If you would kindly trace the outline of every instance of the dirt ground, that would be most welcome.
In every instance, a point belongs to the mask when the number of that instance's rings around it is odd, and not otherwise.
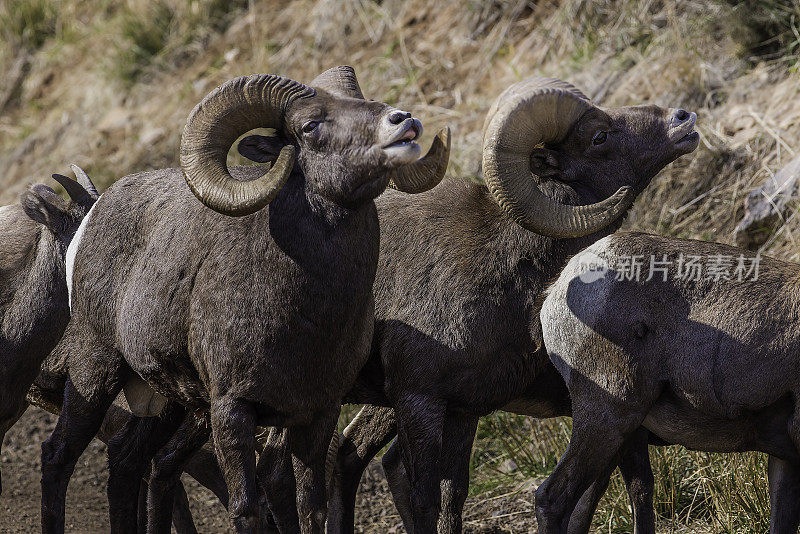
[[[0,496],[0,533],[26,533],[39,531],[40,481],[40,444],[54,428],[56,417],[36,408],[30,408],[23,417],[6,435],[0,460],[3,478],[3,492]],[[70,483],[67,498],[66,531],[84,534],[109,532],[106,495],[106,446],[96,439],[91,444],[78,463]],[[511,493],[491,498],[470,499],[465,508],[465,533],[488,534],[536,532],[532,509],[532,494],[535,488],[531,485]],[[380,464],[374,461],[363,480],[358,502],[356,531],[364,534],[383,533],[400,534],[405,532],[390,497]],[[194,517],[199,533],[229,532],[226,512],[211,493],[184,475]]]

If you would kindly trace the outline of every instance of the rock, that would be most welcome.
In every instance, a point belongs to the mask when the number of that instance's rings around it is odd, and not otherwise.
[[[166,131],[164,128],[158,127],[146,127],[140,134],[139,139],[140,143],[144,146],[149,146],[153,145],[164,138]]]
[[[125,129],[133,122],[133,113],[124,107],[117,107],[110,110],[103,118],[97,126],[97,129],[102,133],[108,133]]]
[[[768,178],[762,185],[750,192],[745,200],[745,215],[734,231],[734,237],[737,244],[750,250],[755,250],[765,243],[771,234],[779,228],[781,222],[791,209],[798,191],[798,187],[800,180],[800,156],[797,156],[772,177]]]
[[[224,53],[224,58],[225,62],[229,63],[235,60],[238,55],[239,55],[240,49],[238,48],[234,48]]]

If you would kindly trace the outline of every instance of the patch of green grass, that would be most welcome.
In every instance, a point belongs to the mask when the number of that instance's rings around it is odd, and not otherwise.
[[[655,482],[654,505],[660,528],[681,531],[698,527],[715,532],[753,534],[766,532],[769,524],[769,507],[765,455],[757,453],[717,454],[691,451],[679,446],[649,448]],[[481,419],[472,458],[472,478],[470,492],[473,496],[492,491],[504,483],[524,479],[540,479],[549,475],[568,445],[572,422],[567,418],[537,420],[500,412]],[[612,477],[607,491],[600,503],[594,518],[594,525],[598,532],[619,533],[632,531],[633,527],[629,501],[622,477],[617,470]]]
[[[35,49],[41,46],[47,38],[54,34],[56,30],[57,10],[52,0],[4,0],[0,5],[0,39],[17,46]]]
[[[127,85],[133,85],[146,70],[159,66],[169,67],[169,59],[175,60],[188,50],[193,43],[203,41],[211,33],[224,31],[239,11],[246,8],[248,4],[247,0],[188,0],[184,3],[177,3],[164,0],[155,0],[151,2],[124,7],[117,15],[120,35],[112,62],[112,74]]]
[[[121,39],[116,45],[116,52],[112,60],[113,73],[126,84],[133,84],[143,72],[167,46],[170,30],[175,14],[170,6],[162,0],[158,0],[148,4],[144,11],[137,11],[130,8],[123,9],[119,16],[120,32]]]
[[[795,63],[800,52],[800,0],[752,0],[743,2],[731,0],[726,1],[733,5],[732,14],[732,36],[742,47],[741,54],[756,59],[766,56],[770,57],[795,56],[793,59]]]

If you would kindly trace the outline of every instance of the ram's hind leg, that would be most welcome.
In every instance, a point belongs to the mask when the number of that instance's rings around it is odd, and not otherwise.
[[[634,534],[655,534],[654,513],[652,499],[654,482],[649,460],[648,441],[648,430],[641,428],[631,436],[622,449],[618,463],[628,491],[634,518]],[[568,532],[572,534],[581,534],[590,531],[592,520],[599,502],[606,490],[611,476],[616,468],[616,463],[611,463],[606,469],[591,485],[584,493],[570,516]]]
[[[633,513],[634,525],[634,534],[655,534],[655,513],[653,504],[654,478],[650,461],[648,444],[650,432],[641,426],[629,439],[621,456],[619,465],[629,497]]]
[[[345,429],[340,441],[331,493],[329,497],[328,534],[352,534],[354,530],[356,496],[362,475],[374,456],[393,439],[397,432],[394,409],[369,405],[365,405]]]
[[[88,399],[81,395],[69,379],[66,383],[63,408],[53,433],[42,445],[42,531],[48,533],[62,533],[64,529],[65,501],[67,486],[77,461],[100,427],[106,411],[113,401],[121,386],[121,381],[105,382],[103,391],[98,391],[98,396]]]
[[[770,521],[770,534],[796,534],[800,523],[800,467],[770,455],[768,461],[768,475],[771,510]]]
[[[176,403],[168,403],[161,415],[157,417],[138,417],[131,415],[127,423],[108,441],[109,475],[108,488],[109,510],[111,522],[112,532],[135,532],[138,512],[138,495],[142,479],[146,474],[152,457],[177,429],[183,418],[185,410]]]
[[[188,413],[182,420],[178,429],[174,432],[169,440],[155,454],[148,492],[148,533],[170,532],[170,523],[174,521],[173,504],[176,500],[176,492],[179,486],[181,491],[180,476],[187,462],[203,445],[208,439],[210,431],[205,418]]]
[[[770,454],[768,464],[768,477],[771,508],[770,523],[770,534],[783,533],[796,533],[800,522],[800,463],[796,461],[791,462]],[[800,453],[800,402],[796,399],[793,413],[788,422],[788,435],[793,445],[795,457]]]

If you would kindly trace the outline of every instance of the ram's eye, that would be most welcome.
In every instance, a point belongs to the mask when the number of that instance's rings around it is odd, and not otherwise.
[[[597,133],[596,133],[592,140],[592,144],[595,145],[600,145],[606,142],[607,138],[607,132],[605,131],[601,131]]]
[[[306,134],[313,132],[317,127],[320,123],[317,121],[307,121],[302,127],[302,132]]]

